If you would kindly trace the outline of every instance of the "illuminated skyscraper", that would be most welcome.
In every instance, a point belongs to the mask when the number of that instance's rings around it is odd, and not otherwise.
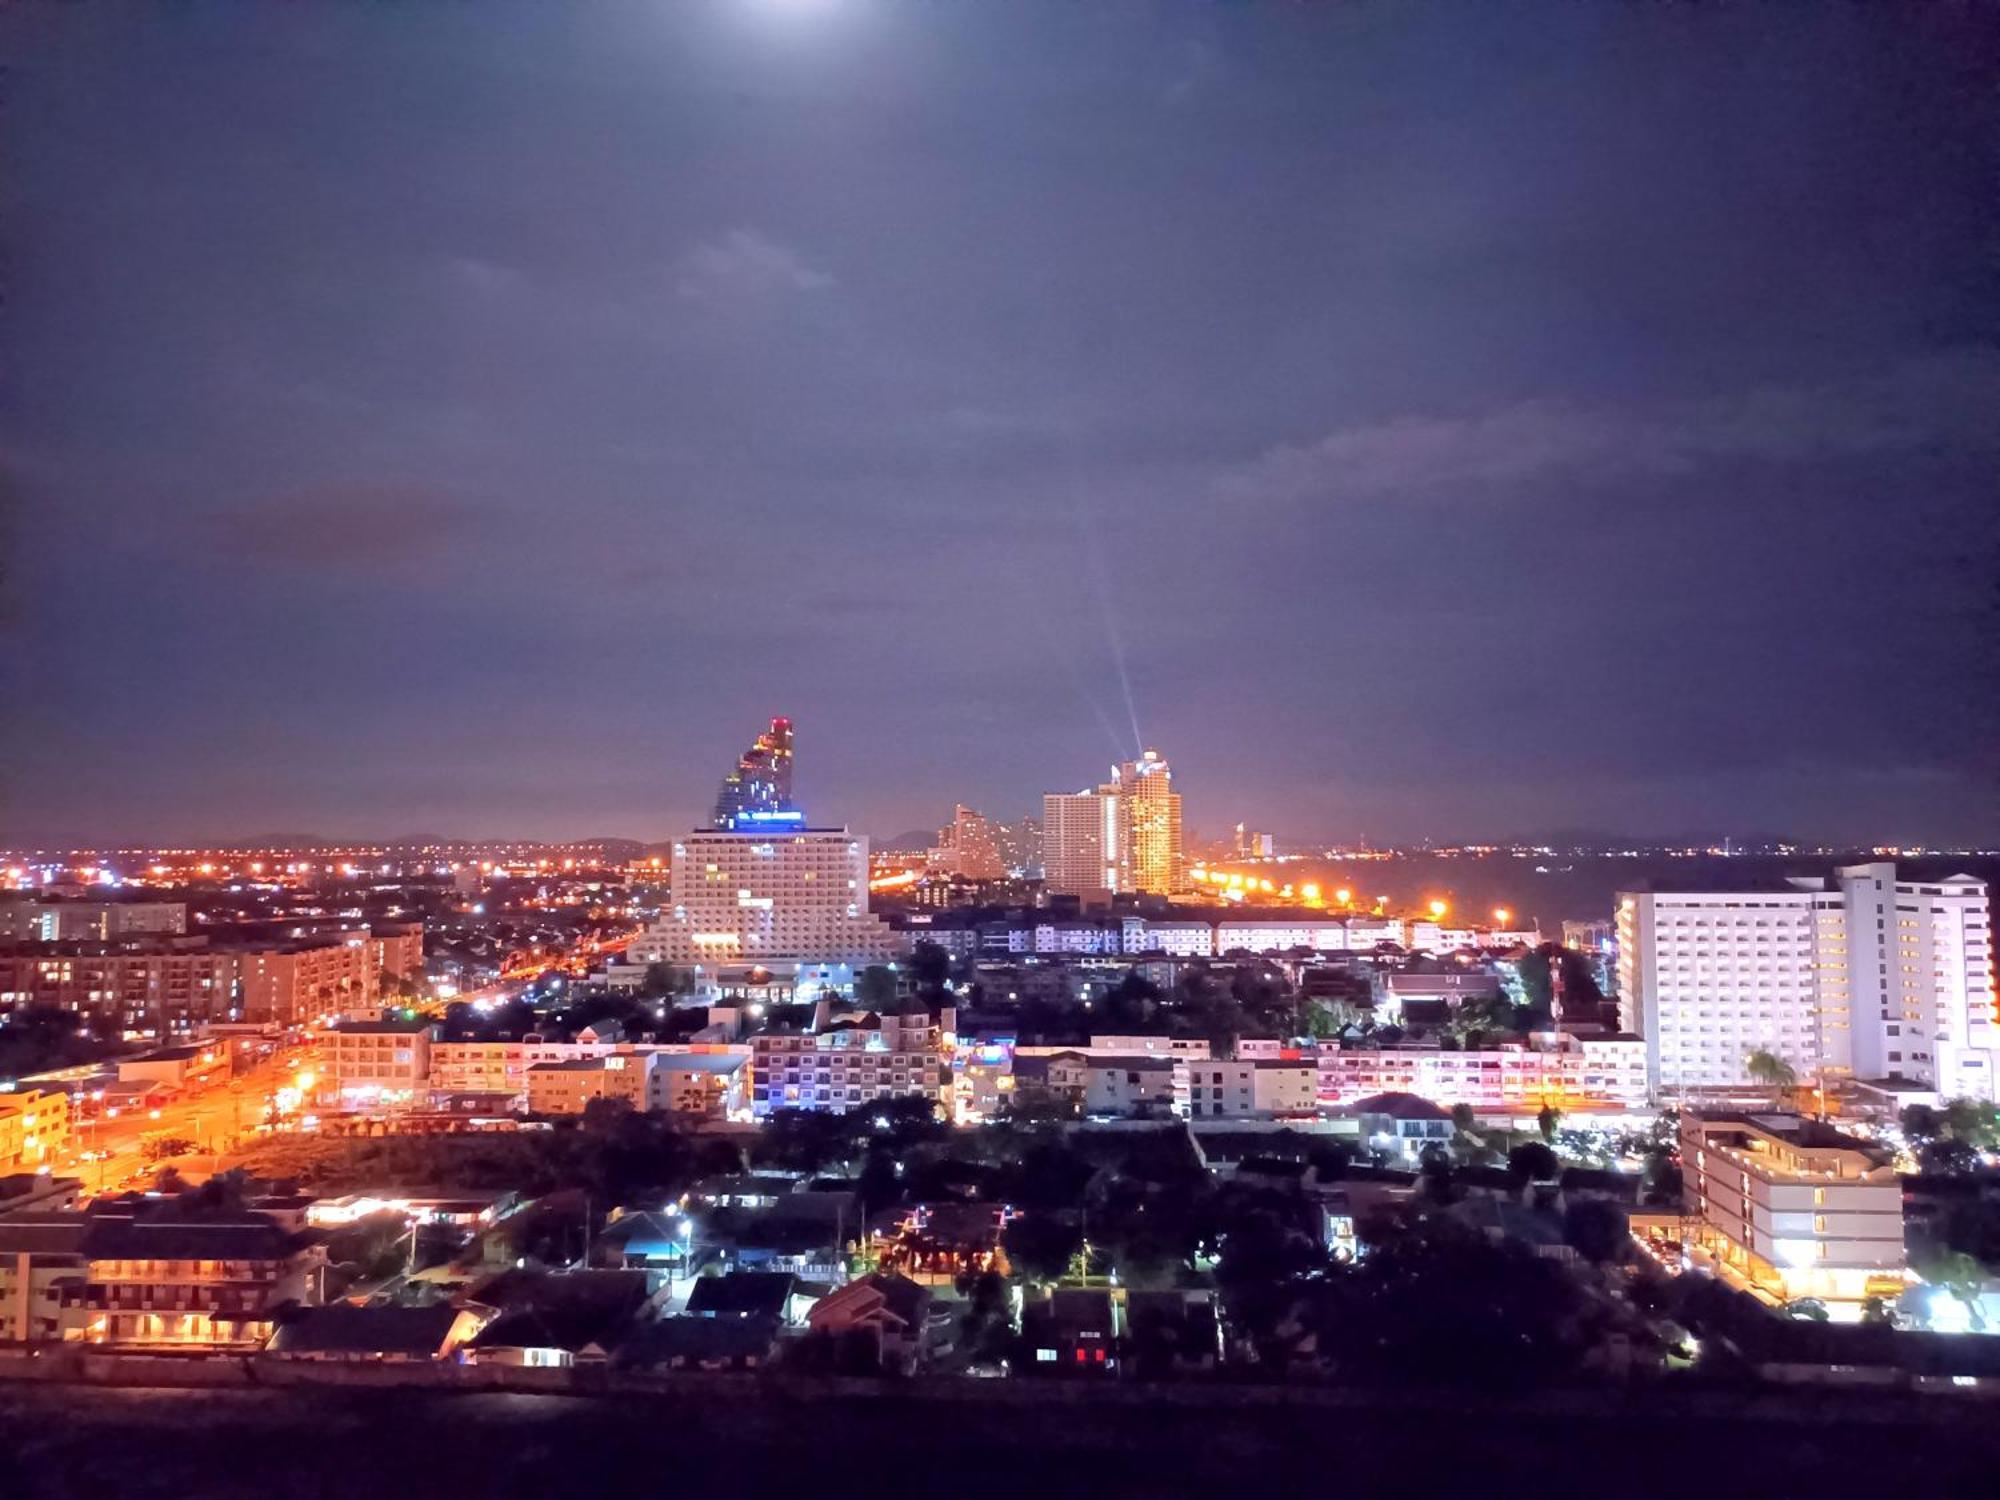
[[[898,935],[870,910],[868,840],[841,828],[807,828],[804,812],[791,802],[792,734],[790,720],[779,718],[744,755],[723,783],[713,827],[696,831],[673,843],[669,902],[657,920],[634,937],[626,956],[634,964],[661,962],[692,968],[698,991],[727,993],[732,985],[751,981],[767,985],[774,975],[803,996],[824,985],[843,988],[852,982],[851,969],[897,957],[904,945]]]
[[[1043,847],[1047,890],[1089,898],[1108,893],[1172,894],[1185,888],[1180,795],[1171,789],[1171,768],[1157,750],[1147,749],[1138,760],[1113,766],[1111,782],[1073,794],[1047,794],[1044,799]]]
[[[1138,760],[1114,767],[1114,781],[1103,790],[1116,800],[1110,827],[1116,841],[1108,859],[1115,891],[1168,894],[1184,889],[1180,795],[1172,790],[1172,770],[1157,750],[1147,748]]]
[[[717,798],[713,822],[716,828],[729,829],[741,826],[762,827],[802,824],[805,818],[792,801],[793,731],[789,718],[773,718],[769,727],[741,756],[736,768],[724,778]]]

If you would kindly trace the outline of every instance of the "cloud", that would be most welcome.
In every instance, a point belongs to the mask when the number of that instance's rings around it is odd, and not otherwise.
[[[288,492],[253,504],[212,511],[201,518],[200,529],[209,543],[253,561],[302,568],[358,572],[383,572],[439,555],[471,526],[473,512],[461,501],[440,491],[415,485],[355,484],[321,486]]]
[[[1224,480],[1237,499],[1340,501],[1498,492],[1565,477],[1598,480],[1683,473],[1722,459],[1796,463],[1941,446],[1990,447],[2000,440],[2000,354],[1978,351],[1905,363],[1877,378],[1815,387],[1758,387],[1723,398],[1634,409],[1600,408],[1563,400],[1530,401],[1464,417],[1413,416],[1338,430],[1312,443],[1274,448]]]
[[[833,275],[809,265],[799,254],[750,229],[737,229],[689,249],[675,265],[677,294],[692,300],[719,300],[727,298],[758,298],[815,292],[835,285]]]

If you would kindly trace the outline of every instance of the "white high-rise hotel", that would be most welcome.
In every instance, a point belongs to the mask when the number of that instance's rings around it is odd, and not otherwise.
[[[1897,881],[1893,863],[1873,863],[1840,868],[1832,881],[1795,879],[1757,890],[1621,893],[1617,920],[1621,1024],[1646,1040],[1649,1080],[1656,1093],[1670,1095],[1750,1083],[1745,1058],[1767,1050],[1788,1062],[1802,1080],[1896,1077],[1930,1085],[1944,1095],[1995,1098],[2000,1029],[1996,1027],[1992,940],[1986,886],[1969,875],[1922,882]]]
[[[659,919],[635,938],[627,954],[632,963],[664,962],[696,968],[699,981],[727,980],[731,972],[752,969],[826,971],[886,961],[902,951],[897,935],[869,909],[869,856],[867,839],[843,829],[808,828],[790,798],[790,722],[783,720],[784,777],[755,778],[739,772],[726,782],[717,817],[725,825],[694,832],[674,842],[668,902]],[[760,754],[767,735],[743,759],[746,767]]]

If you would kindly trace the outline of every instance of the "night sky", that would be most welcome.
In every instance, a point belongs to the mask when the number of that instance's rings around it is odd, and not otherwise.
[[[5,159],[4,455],[9,488],[0,837],[115,839],[320,835],[666,836],[704,814],[722,770],[773,712],[798,721],[799,792],[813,815],[886,835],[941,822],[958,799],[1007,816],[1096,779],[1141,736],[1170,756],[1196,828],[1247,821],[1295,836],[1462,839],[1580,828],[1936,840],[2000,839],[1994,637],[2000,634],[2000,30],[1989,7],[1079,3],[1075,0],[672,0],[27,6],[0,18]]]

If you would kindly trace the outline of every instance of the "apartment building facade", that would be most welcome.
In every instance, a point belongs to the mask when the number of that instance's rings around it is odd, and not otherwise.
[[[319,1035],[315,1099],[325,1108],[348,1111],[397,1110],[418,1107],[427,1101],[430,1090],[432,1028],[426,1021],[388,1018],[371,1021],[349,1020],[340,1022]]]
[[[941,1099],[949,1078],[941,1043],[942,1032],[951,1026],[948,1012],[943,1026],[925,1014],[880,1016],[865,1022],[814,1033],[763,1033],[752,1038],[752,1110],[760,1118],[782,1108],[845,1110],[879,1099],[914,1094]]]
[[[1686,1243],[1696,1263],[1772,1302],[1817,1298],[1839,1317],[1856,1319],[1869,1296],[1894,1297],[1907,1285],[1902,1186],[1890,1155],[1822,1123],[1788,1114],[1756,1115],[1684,1108],[1680,1117]]]
[[[1898,881],[1893,863],[1841,867],[1831,881],[1804,877],[1755,889],[1621,892],[1617,916],[1618,989],[1622,1027],[1646,1038],[1650,1082],[1658,1095],[1671,1097],[1752,1085],[1746,1059],[1760,1050],[1782,1058],[1801,1080],[1900,1078],[1933,1086],[1947,1096],[1995,1097],[2000,1028],[1996,1026],[1992,939],[1985,883],[1965,875],[1930,881]]]

